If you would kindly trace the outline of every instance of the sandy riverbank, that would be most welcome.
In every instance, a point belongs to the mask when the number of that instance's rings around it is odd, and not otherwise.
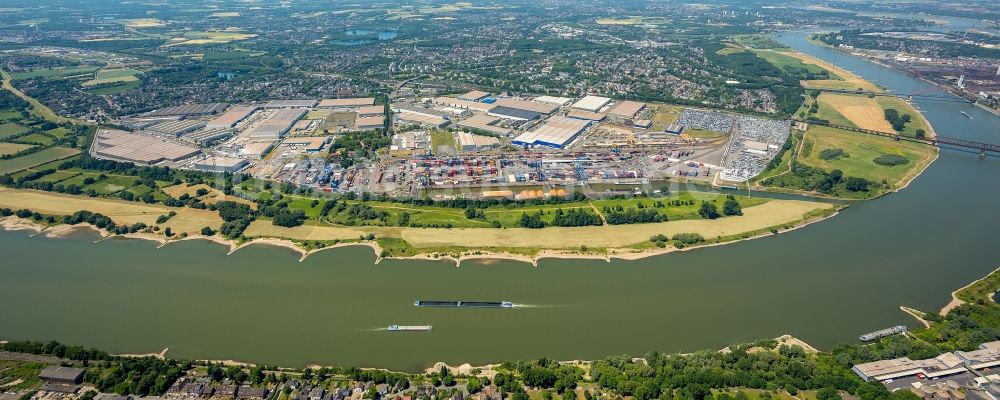
[[[614,259],[625,260],[637,260],[678,251],[686,251],[722,245],[774,235],[769,231],[761,231],[748,237],[715,243],[692,246],[681,249],[674,247],[646,249],[622,248],[608,248],[602,253],[565,249],[541,249],[533,255],[483,250],[466,250],[459,255],[445,254],[431,251],[411,256],[398,256],[382,257],[383,250],[376,241],[349,242],[308,250],[295,241],[285,238],[256,238],[242,243],[218,236],[192,235],[184,237],[168,238],[161,234],[144,232],[116,235],[87,223],[46,227],[31,220],[12,216],[0,219],[0,228],[8,230],[29,230],[36,233],[43,233],[48,237],[65,237],[81,229],[93,230],[101,236],[101,240],[117,237],[153,241],[161,248],[173,243],[189,240],[207,240],[228,247],[228,256],[240,249],[254,245],[274,246],[288,249],[300,254],[300,263],[311,255],[322,251],[351,246],[364,246],[372,249],[375,255],[375,265],[379,264],[383,259],[408,260],[452,261],[458,267],[465,261],[475,261],[488,263],[492,260],[509,260],[522,262],[537,266],[540,259],[565,259],[598,260],[610,262]],[[839,212],[833,212],[828,215],[804,219],[790,223],[790,228],[775,228],[778,233],[788,232],[836,216]]]
[[[951,293],[951,300],[938,312],[943,316],[955,308],[967,302],[958,298],[957,293],[981,281],[990,275],[1000,270],[1000,268],[998,268],[993,271],[982,278],[976,280],[962,287],[957,289]]]

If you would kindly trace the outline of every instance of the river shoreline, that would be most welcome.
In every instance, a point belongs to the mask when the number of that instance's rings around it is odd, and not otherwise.
[[[541,259],[601,260],[609,263],[615,260],[633,261],[676,252],[681,252],[714,247],[773,236],[793,231],[837,216],[847,205],[837,207],[827,215],[815,217],[806,217],[788,224],[783,224],[789,228],[774,227],[752,233],[743,233],[749,236],[731,240],[687,246],[682,248],[675,247],[646,249],[626,248],[608,248],[604,254],[583,252],[566,249],[539,249],[535,255],[472,249],[463,251],[459,254],[442,254],[436,251],[430,251],[409,256],[382,256],[383,250],[377,241],[351,242],[339,243],[315,249],[306,249],[294,240],[276,237],[256,238],[243,242],[218,236],[196,235],[174,238],[167,238],[158,234],[143,232],[124,234],[115,234],[88,223],[73,224],[59,224],[48,226],[40,224],[30,219],[11,216],[0,218],[0,229],[9,231],[28,230],[33,232],[32,236],[43,234],[47,238],[62,238],[70,236],[79,230],[87,230],[98,234],[100,238],[95,243],[115,238],[151,241],[157,244],[157,250],[174,243],[192,240],[204,240],[227,247],[227,255],[231,255],[241,249],[254,245],[261,245],[287,249],[299,254],[299,262],[305,261],[310,255],[329,250],[347,247],[360,246],[372,249],[375,255],[374,266],[385,260],[413,260],[454,262],[456,267],[461,267],[463,262],[472,261],[486,263],[499,260],[523,262],[536,267]]]

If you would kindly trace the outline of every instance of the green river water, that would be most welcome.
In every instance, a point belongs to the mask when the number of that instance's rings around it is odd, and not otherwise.
[[[951,291],[1000,267],[1000,241],[996,237],[1000,214],[1000,159],[979,160],[975,155],[946,149],[935,163],[906,190],[872,201],[854,204],[835,218],[778,236],[634,261],[542,260],[537,268],[518,262],[466,263],[460,268],[445,262],[388,260],[374,266],[372,250],[358,246],[317,253],[302,262],[288,249],[256,246],[226,256],[226,249],[210,242],[188,241],[156,249],[155,243],[133,240],[107,240],[94,244],[94,234],[82,233],[54,240],[21,232],[0,232],[0,339],[52,340],[97,347],[114,352],[147,353],[170,347],[169,355],[176,358],[231,359],[299,367],[307,363],[371,366],[414,371],[436,361],[482,363],[547,356],[558,359],[592,359],[614,354],[640,355],[653,350],[673,352],[722,347],[733,343],[792,334],[822,349],[854,340],[862,333],[901,323],[916,324],[897,308],[902,305],[933,311],[947,303]],[[916,101],[940,135],[1000,143],[1000,119],[969,104]],[[783,42],[849,69],[888,88],[906,93],[930,86],[898,73],[806,42],[800,33],[780,35]],[[427,309],[412,306],[415,299],[509,300],[525,306],[514,309]],[[389,324],[431,324],[433,332],[395,334],[382,329]]]

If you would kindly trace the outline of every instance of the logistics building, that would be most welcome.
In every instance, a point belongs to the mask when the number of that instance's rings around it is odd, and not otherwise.
[[[274,147],[275,143],[274,141],[270,141],[266,142],[259,142],[249,143],[239,150],[239,155],[248,157],[252,158],[261,159],[269,151]]]
[[[233,130],[224,128],[220,128],[212,129],[206,128],[197,131],[188,133],[182,136],[181,139],[200,145],[206,146],[213,142],[227,137],[233,134]]]
[[[155,133],[176,137],[178,137],[186,133],[195,131],[207,125],[204,121],[194,120],[174,120],[159,123],[146,128],[146,130]]]
[[[573,109],[574,108],[585,110],[593,112],[597,112],[611,101],[611,98],[596,96],[589,95],[584,97],[572,105]]]
[[[211,129],[226,128],[231,128],[236,126],[241,121],[253,114],[259,107],[254,106],[239,106],[231,108],[223,114],[207,122],[206,127]]]
[[[551,103],[544,103],[514,98],[502,98],[493,103],[495,106],[527,111],[529,111],[540,114],[548,115],[558,110],[559,106]]]
[[[372,117],[360,117],[355,120],[355,130],[365,130],[380,129],[384,128],[385,116],[374,116]]]
[[[301,108],[287,108],[274,111],[269,117],[252,128],[249,133],[250,139],[261,140],[276,140],[289,131],[293,125],[307,113],[307,109]]]
[[[168,141],[155,136],[131,133],[119,130],[101,129],[94,135],[93,150],[95,155],[102,158],[148,165],[152,165],[167,161],[176,162],[193,156],[201,152],[199,148]]]
[[[541,145],[561,149],[569,144],[590,126],[591,121],[556,116],[551,118],[541,126],[532,131],[521,134],[512,141],[517,145],[530,146]]]
[[[365,98],[352,98],[330,99],[324,99],[318,103],[318,108],[348,110],[368,106],[373,106],[375,99],[371,97],[367,97]]]
[[[533,101],[538,102],[553,104],[560,106],[565,106],[571,102],[571,98],[562,97],[544,96],[540,96],[533,99]]]
[[[359,107],[356,112],[358,117],[367,117],[384,116],[385,110],[384,106],[380,105],[376,105],[372,106],[367,106]]]
[[[944,353],[934,358],[922,360],[912,360],[906,357],[859,364],[852,367],[853,371],[866,381],[894,379],[920,375],[927,379],[932,379],[962,373],[970,370],[981,370],[995,367],[1000,365],[1000,340],[981,344],[978,350],[970,351],[957,351],[953,353]]]
[[[478,102],[483,100],[489,97],[489,93],[477,90],[474,90],[469,92],[462,95],[458,96],[458,99],[467,101],[472,102]]]
[[[477,135],[463,131],[458,133],[459,144],[462,150],[470,152],[479,151],[499,147],[500,143],[498,139],[491,136]]]
[[[175,116],[200,116],[218,114],[225,110],[230,105],[227,103],[198,103],[196,104],[190,104],[168,107],[150,112],[146,113],[145,116],[152,117]]]
[[[608,113],[611,117],[616,117],[628,120],[632,120],[636,118],[637,114],[641,112],[646,107],[645,103],[630,101],[621,101],[612,108]]]
[[[432,101],[436,104],[449,107],[483,112],[487,112],[497,107],[493,104],[490,104],[465,100],[459,98],[443,97],[437,97]]]
[[[512,133],[511,129],[493,125],[501,119],[489,115],[477,114],[470,118],[461,121],[456,124],[458,126],[470,129],[484,131],[504,136],[510,135]]]
[[[451,122],[444,117],[424,110],[408,109],[396,109],[397,118],[402,122],[417,124],[439,128],[446,125]]]
[[[571,110],[567,115],[567,117],[577,119],[592,121],[603,121],[606,117],[606,115],[599,113],[583,110]]]
[[[264,108],[274,109],[289,108],[311,108],[316,107],[318,100],[272,100],[265,104]]]
[[[238,172],[250,163],[247,160],[239,158],[222,156],[210,156],[206,158],[195,162],[192,167],[197,170],[212,172]]]
[[[538,119],[542,114],[534,111],[516,108],[512,108],[503,106],[498,106],[489,110],[487,113],[492,116],[509,119],[520,121],[526,121]]]

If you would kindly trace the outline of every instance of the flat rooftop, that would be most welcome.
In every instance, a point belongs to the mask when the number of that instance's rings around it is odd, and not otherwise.
[[[318,107],[323,108],[352,107],[373,106],[375,99],[372,97],[365,97],[363,98],[351,98],[329,99],[322,100],[318,103]]]
[[[151,135],[135,134],[118,130],[102,130],[96,132],[94,141],[96,154],[102,157],[148,165],[156,164],[165,161],[178,161],[201,153],[199,148],[168,141]]]
[[[611,101],[611,98],[589,95],[584,97],[572,105],[573,108],[576,108],[595,112],[599,110]]]
[[[645,103],[633,101],[621,101],[614,106],[607,114],[622,117],[628,119],[633,119],[642,109],[646,107]]]
[[[550,103],[544,103],[515,98],[502,98],[493,103],[496,106],[522,110],[535,112],[542,114],[550,114],[554,112],[558,109],[557,105]]]

